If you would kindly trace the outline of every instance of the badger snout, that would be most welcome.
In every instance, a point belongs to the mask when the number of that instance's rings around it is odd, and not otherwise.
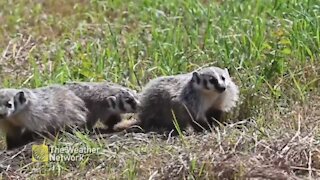
[[[225,88],[227,87],[218,85],[217,87],[216,85],[216,89],[221,93],[225,91],[227,89]]]
[[[141,105],[140,101],[136,99],[130,104],[131,106],[132,112],[136,112],[137,110]]]

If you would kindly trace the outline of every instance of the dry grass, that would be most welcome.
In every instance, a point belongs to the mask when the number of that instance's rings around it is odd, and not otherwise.
[[[196,134],[190,133],[184,137],[185,144],[177,137],[166,136],[150,133],[146,134],[134,133],[122,133],[107,135],[102,137],[91,136],[102,140],[104,149],[101,154],[80,171],[77,167],[70,167],[68,172],[62,173],[61,178],[74,177],[100,178],[105,177],[112,179],[131,177],[162,179],[235,179],[253,178],[268,179],[298,179],[302,177],[317,178],[320,174],[320,146],[318,134],[318,130],[320,119],[320,111],[319,96],[314,96],[309,105],[304,107],[297,106],[290,111],[285,118],[276,119],[284,124],[281,128],[273,129],[264,128],[263,133],[254,120],[246,120],[236,123],[229,124],[218,129],[214,133]],[[30,145],[11,152],[1,152],[2,173],[6,177],[39,177],[42,169],[35,169],[43,165],[31,162],[31,150]],[[297,123],[297,129],[292,128],[284,130],[288,124]],[[23,167],[19,165],[22,163],[27,165]]]

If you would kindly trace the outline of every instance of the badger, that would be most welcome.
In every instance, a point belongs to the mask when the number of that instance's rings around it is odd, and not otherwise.
[[[63,85],[75,93],[79,97],[84,101],[89,112],[86,125],[86,129],[92,131],[98,120],[108,127],[109,130],[112,131],[115,124],[119,123],[122,119],[120,115],[128,113],[135,113],[140,103],[138,95],[136,91],[131,89],[112,82],[105,81],[103,82],[67,82]]]
[[[58,85],[52,85],[50,86],[32,89],[25,88],[21,89],[8,88],[0,89],[0,128],[6,135],[7,150],[13,149],[26,144],[32,141],[39,135],[43,135],[49,137],[56,134],[60,130],[75,128],[82,125],[86,122],[88,111],[83,100],[78,97],[72,91]]]
[[[222,114],[229,111],[236,106],[239,96],[239,90],[237,85],[232,80],[227,69],[212,66],[188,73],[176,75],[159,77],[152,80],[143,88],[140,94],[140,105],[137,112],[137,120],[125,121],[115,126],[115,130],[120,131],[135,126],[140,126],[145,132],[154,130],[159,131],[163,130],[166,131],[177,130],[174,122],[177,122],[177,124],[181,130],[185,130],[188,126],[192,126],[194,130],[200,132],[204,130],[211,130],[214,122],[217,121],[221,121]]]

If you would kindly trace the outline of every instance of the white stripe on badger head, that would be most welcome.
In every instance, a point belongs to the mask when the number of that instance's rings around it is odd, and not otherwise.
[[[133,95],[137,95],[138,92],[136,90],[133,90],[131,91],[135,94]]]
[[[134,94],[132,92],[128,91],[127,91],[130,96],[134,97]]]
[[[218,82],[218,85],[221,87],[225,87],[227,86],[226,81],[227,83],[227,77],[224,76],[226,76],[225,74],[225,70],[220,71],[216,71],[215,69],[214,73]],[[222,77],[222,75],[224,77],[224,81]]]
[[[227,77],[230,77],[229,72],[227,68],[224,68],[225,74]]]
[[[109,108],[113,110],[118,110],[117,99],[115,96],[110,96],[107,98],[108,102]]]
[[[129,95],[133,98],[136,104],[136,106],[140,106],[140,101],[138,99],[137,91],[136,90],[132,90],[132,92],[129,91]]]
[[[221,78],[220,74],[215,70],[212,72],[214,73],[214,77],[217,79],[218,83],[218,85],[224,84],[224,83]]]
[[[229,72],[227,68],[225,68],[224,71],[225,83],[226,87],[228,87],[231,81],[231,76],[230,78]]]

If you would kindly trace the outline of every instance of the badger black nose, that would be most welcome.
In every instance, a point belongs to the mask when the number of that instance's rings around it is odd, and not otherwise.
[[[222,86],[218,87],[217,86],[217,90],[220,92],[224,92],[226,89],[226,87],[220,87]]]

